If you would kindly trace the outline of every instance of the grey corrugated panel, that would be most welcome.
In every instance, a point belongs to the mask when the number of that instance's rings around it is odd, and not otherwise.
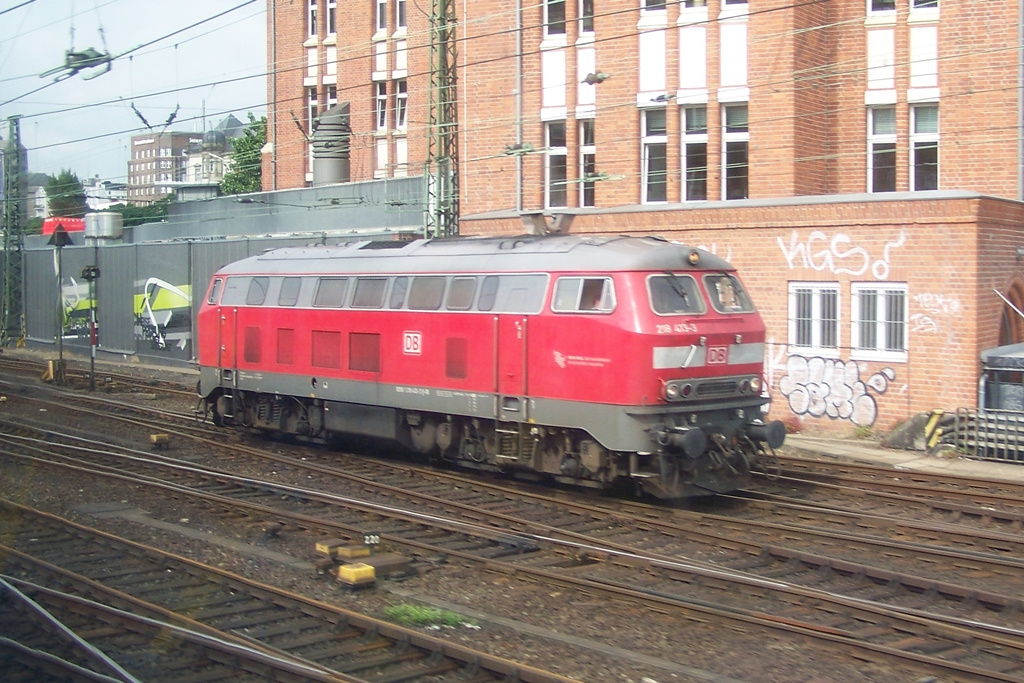
[[[23,269],[25,305],[24,310],[26,335],[29,339],[45,342],[55,342],[57,314],[56,281],[53,249],[42,251],[24,251]]]
[[[99,323],[99,348],[107,352],[135,354],[137,348],[134,332],[134,302],[137,253],[133,245],[120,245],[118,246],[104,246],[98,250],[98,265],[102,274],[98,282],[97,312]]]

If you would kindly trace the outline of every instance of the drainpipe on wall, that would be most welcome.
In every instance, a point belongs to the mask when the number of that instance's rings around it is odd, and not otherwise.
[[[1024,202],[1024,162],[1024,0],[1017,3],[1017,202]]]
[[[270,32],[271,70],[269,74],[271,81],[271,101],[268,106],[273,108],[271,139],[271,168],[272,190],[278,190],[277,173],[277,131],[278,119],[276,89],[277,68],[276,51],[276,8],[277,0],[271,0],[270,5],[271,12],[270,17]]]
[[[522,17],[522,0],[516,0],[515,19],[516,43],[516,139],[517,149],[522,149],[523,135],[522,113],[523,103],[523,74],[523,67],[522,62],[523,58]],[[521,213],[523,209],[523,154],[516,154],[516,207],[517,213]]]

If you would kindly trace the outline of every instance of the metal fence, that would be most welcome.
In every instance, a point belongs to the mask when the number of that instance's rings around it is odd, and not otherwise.
[[[958,452],[971,457],[1005,462],[1024,463],[1024,412],[1005,410],[990,410],[980,411],[961,407],[943,426],[941,443],[954,447]]]

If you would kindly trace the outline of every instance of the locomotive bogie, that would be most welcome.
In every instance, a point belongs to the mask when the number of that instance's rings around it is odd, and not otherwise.
[[[384,250],[357,245],[335,249],[281,250],[230,265],[215,275],[199,317],[200,394],[216,423],[323,443],[354,436],[401,443],[418,456],[476,469],[603,488],[629,481],[654,496],[673,498],[734,490],[748,482],[751,470],[785,438],[781,422],[763,422],[764,327],[743,287],[727,263],[709,254],[652,239],[560,237],[507,240],[425,241]]]

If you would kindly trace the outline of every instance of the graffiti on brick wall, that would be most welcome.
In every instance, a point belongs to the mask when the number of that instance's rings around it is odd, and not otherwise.
[[[846,234],[838,233],[829,238],[825,233],[817,230],[811,232],[807,239],[801,242],[798,230],[793,229],[788,246],[781,236],[776,239],[791,270],[800,267],[817,271],[827,271],[837,275],[846,274],[856,277],[862,276],[869,272],[878,280],[887,280],[889,276],[891,251],[902,246],[906,243],[906,232],[901,229],[897,239],[885,243],[881,255],[872,255],[867,248],[854,244],[852,239]]]
[[[934,334],[940,331],[940,321],[945,321],[958,315],[962,308],[958,299],[935,293],[921,293],[913,296],[913,300],[923,312],[911,314],[909,317],[910,331],[917,333]]]
[[[858,426],[869,427],[874,424],[878,416],[877,398],[885,394],[896,377],[896,373],[890,366],[863,378],[858,362],[816,357],[790,356],[786,362],[783,375],[778,382],[778,390],[785,397],[792,412],[797,415],[817,418],[826,417],[835,420],[847,420]]]

